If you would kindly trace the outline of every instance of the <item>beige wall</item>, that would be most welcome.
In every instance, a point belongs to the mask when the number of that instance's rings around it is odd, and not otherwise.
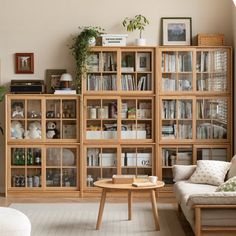
[[[105,28],[107,33],[126,33],[121,24],[122,20],[127,16],[132,17],[137,14],[143,14],[150,20],[150,24],[144,33],[149,45],[157,45],[160,41],[160,17],[179,17],[187,16],[192,17],[193,27],[193,36],[199,33],[215,33],[220,32],[225,34],[227,45],[233,45],[232,16],[232,4],[231,0],[148,0],[144,1],[138,0],[121,0],[117,1],[107,0],[41,0],[37,1],[27,0],[16,1],[10,0],[0,0],[1,5],[0,12],[0,59],[1,65],[0,80],[0,84],[7,84],[13,79],[30,79],[35,78],[44,79],[46,69],[65,68],[73,74],[74,70],[74,65],[73,60],[69,52],[68,45],[71,41],[71,35],[78,33],[78,26],[91,25],[96,25]],[[32,75],[18,75],[14,74],[14,58],[13,56],[15,52],[34,52],[35,56],[35,73]],[[3,163],[4,157],[0,154],[0,191],[4,185],[4,181],[3,177],[4,169]],[[134,32],[129,34],[128,43],[132,43],[138,34]],[[3,141],[0,140],[0,152],[1,154],[3,149]],[[3,122],[3,112],[0,112],[1,116],[0,121]],[[4,109],[0,106],[1,111]]]

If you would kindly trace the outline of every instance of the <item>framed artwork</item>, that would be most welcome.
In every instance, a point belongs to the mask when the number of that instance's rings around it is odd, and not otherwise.
[[[138,53],[137,56],[137,63],[136,65],[137,71],[142,72],[146,71],[150,71],[151,70],[151,66],[150,64],[151,60],[150,56],[151,57],[150,53],[142,52],[144,53]]]
[[[32,53],[15,53],[15,73],[18,74],[33,74],[34,72],[34,54]]]
[[[162,33],[162,45],[191,45],[192,41],[192,21],[190,17],[179,17],[177,18],[173,17],[169,17],[167,18],[163,17],[162,19],[161,17]]]
[[[66,73],[66,69],[47,69],[46,72],[46,92],[49,93],[55,93],[53,92],[57,89],[60,89],[60,78],[63,73]]]

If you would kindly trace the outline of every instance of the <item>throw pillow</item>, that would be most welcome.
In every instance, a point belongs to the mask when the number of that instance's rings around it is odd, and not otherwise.
[[[175,182],[184,180],[188,180],[189,178],[193,173],[196,169],[196,165],[174,165],[172,170],[173,172],[173,178],[174,176],[173,181]]]
[[[216,192],[231,192],[236,191],[236,176],[233,177],[229,179],[225,182],[219,186],[217,187]]]
[[[236,154],[231,160],[231,166],[229,170],[227,178],[229,179],[235,176],[236,176]]]
[[[189,181],[193,183],[205,184],[216,185],[216,186],[221,184],[223,183],[227,172],[230,167],[231,163],[222,161],[206,160],[201,160],[197,161],[197,167],[195,171],[191,177],[190,177]]]

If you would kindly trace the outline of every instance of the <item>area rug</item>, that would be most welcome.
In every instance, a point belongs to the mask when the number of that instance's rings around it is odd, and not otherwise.
[[[185,234],[179,221],[176,209],[173,204],[158,204],[158,208],[161,231],[155,231],[155,227],[151,208],[151,204],[147,202],[148,203],[133,203],[132,220],[128,222],[127,204],[123,203],[106,203],[104,209],[102,225],[100,230],[95,229],[99,207],[99,203],[57,203],[53,204],[49,203],[39,204],[11,204],[10,207],[19,210],[29,217],[32,225],[32,232],[31,236],[76,236],[80,235],[87,236],[133,236],[180,236],[184,236]]]

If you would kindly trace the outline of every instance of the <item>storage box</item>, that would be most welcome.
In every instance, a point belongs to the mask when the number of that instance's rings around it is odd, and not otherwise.
[[[198,34],[197,36],[198,46],[223,46],[224,44],[224,35],[222,34]]]
[[[137,166],[140,167],[151,167],[152,165],[152,154],[150,153],[137,153]]]
[[[130,184],[134,182],[135,176],[133,175],[113,175],[112,180],[113,184]]]
[[[101,34],[102,42],[102,46],[126,46],[126,38],[129,36],[126,34],[103,34],[102,36]]]
[[[146,130],[139,130],[137,131],[121,131],[121,139],[144,139],[148,138],[146,136]]]
[[[117,163],[116,158],[117,157],[116,153],[101,153],[103,154],[99,154],[99,156],[102,161],[102,166],[105,167],[115,167]]]

